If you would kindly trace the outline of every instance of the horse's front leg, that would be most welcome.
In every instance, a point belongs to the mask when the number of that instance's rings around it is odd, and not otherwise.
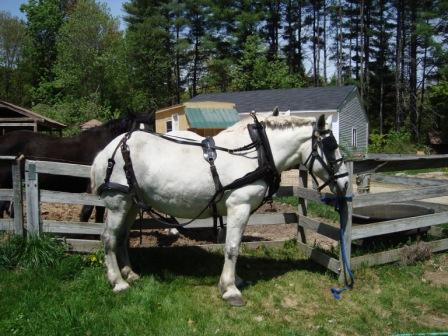
[[[228,206],[227,219],[227,227],[225,249],[224,253],[225,255],[225,259],[223,268],[219,283],[219,287],[223,298],[233,306],[241,306],[245,304],[241,293],[237,287],[235,282],[236,280],[236,273],[235,273],[237,258],[239,253],[239,249],[243,233],[249,217],[251,208],[249,204],[239,204],[239,205]]]
[[[128,246],[129,236],[129,232],[135,220],[138,210],[136,205],[133,205],[129,211],[126,218],[124,226],[125,229],[121,231],[117,241],[117,256],[119,265],[121,268],[121,274],[128,282],[132,282],[139,279],[139,275],[135,273],[132,269],[129,256]]]
[[[129,284],[123,279],[117,258],[117,251],[120,256],[120,252],[123,238],[127,236],[126,231],[128,229],[125,225],[131,203],[122,196],[117,196],[113,199],[107,200],[109,210],[105,229],[102,236],[105,249],[105,261],[107,269],[107,275],[109,281],[113,287],[114,292],[117,292],[125,290],[129,288]]]

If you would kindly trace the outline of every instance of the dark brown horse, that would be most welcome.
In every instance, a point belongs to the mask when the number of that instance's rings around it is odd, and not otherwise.
[[[142,123],[149,123],[148,117],[137,117],[129,115],[120,119],[112,120],[100,126],[85,131],[76,136],[70,137],[55,137],[40,133],[36,133],[29,131],[18,131],[12,132],[0,137],[0,156],[7,156],[11,155],[16,156],[22,154],[28,159],[47,161],[53,161],[91,165],[97,153],[100,151],[111,141],[117,136],[130,130]],[[72,192],[79,193],[89,191],[89,180],[84,178],[70,177],[54,175],[41,174],[39,177],[39,187],[48,190]],[[12,188],[11,166],[5,162],[0,162],[0,188]],[[93,206],[84,206],[80,216],[80,221],[87,221],[93,210]],[[104,207],[97,207],[96,212],[96,222],[102,222],[104,214]],[[0,210],[8,208],[5,204],[0,204]],[[3,211],[1,211],[0,216],[3,216]]]

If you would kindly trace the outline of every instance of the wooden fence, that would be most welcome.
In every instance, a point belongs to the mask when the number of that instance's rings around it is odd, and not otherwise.
[[[417,205],[419,200],[448,195],[448,181],[395,176],[379,175],[376,179],[375,175],[380,172],[440,167],[448,167],[448,155],[422,156],[394,155],[368,155],[363,159],[345,162],[349,171],[350,181],[354,181],[354,173],[358,174],[359,185],[365,187],[365,179],[371,175],[376,180],[407,185],[409,189],[371,194],[369,193],[355,194],[352,183],[350,183],[347,194],[353,195],[353,199],[348,201],[347,213],[347,225],[345,235],[346,256],[351,256],[351,249],[353,240],[375,237],[385,234],[401,232],[413,229],[423,228],[448,223],[448,206],[425,202],[424,205],[434,209],[436,213],[419,216],[361,225],[352,225],[352,216],[354,208],[398,202],[413,202]],[[307,188],[308,175],[307,171],[300,171],[300,185],[294,193],[299,199],[299,212],[298,221],[299,227],[319,233],[329,238],[337,240],[339,228],[308,217],[307,212],[306,200],[320,201],[322,197],[332,195],[323,195]],[[377,265],[396,261],[400,259],[403,248],[396,249],[349,258],[352,268],[356,269],[362,265]],[[342,268],[340,260],[332,257],[321,250],[309,247],[305,230],[298,230],[301,232],[299,245],[308,250],[311,259],[338,274]],[[444,238],[426,243],[433,252],[448,250],[448,239]]]
[[[43,190],[38,189],[39,174],[50,174],[89,178],[90,166],[51,162],[25,160],[25,188],[26,202],[22,201],[22,181],[20,177],[20,163],[13,157],[0,157],[0,160],[6,160],[12,165],[14,188],[10,190],[0,189],[0,200],[14,201],[15,214],[19,214],[14,220],[6,219],[0,220],[0,229],[13,231],[18,234],[48,232],[64,235],[95,235],[96,239],[65,238],[72,250],[86,252],[99,248],[101,245],[98,239],[104,228],[104,223],[90,223],[69,221],[41,220],[40,203],[61,203],[102,206],[103,202],[99,197],[84,193],[72,193]],[[434,214],[363,225],[352,225],[353,208],[369,205],[384,204],[399,201],[416,201],[433,197],[448,195],[448,185],[438,180],[428,180],[380,175],[379,179],[387,180],[387,182],[412,184],[415,188],[387,193],[368,194],[354,194],[352,182],[347,193],[355,195],[347,206],[346,254],[350,256],[352,240],[374,237],[384,234],[437,225],[448,222],[448,206],[424,203],[437,210]],[[300,248],[314,261],[339,274],[342,267],[340,260],[327,254],[322,250],[311,246],[307,240],[307,232],[313,231],[334,240],[338,240],[339,231],[338,227],[307,216],[307,200],[320,201],[322,197],[331,196],[331,194],[320,193],[308,187],[308,173],[304,170],[300,170],[299,187],[280,187],[279,196],[293,195],[299,198],[299,214],[289,213],[256,214],[251,217],[248,225],[277,224],[291,224],[297,227]],[[421,157],[385,156],[368,157],[363,160],[347,162],[351,182],[355,174],[373,174],[378,171],[420,168],[436,166],[448,167],[448,155],[430,158],[425,157],[423,165]],[[399,260],[400,249],[388,251],[351,258],[352,267],[356,268],[363,264],[373,265]],[[448,249],[448,238],[427,243],[434,252]],[[212,219],[199,219],[188,226],[188,228],[212,228]],[[142,229],[167,228],[152,219],[144,219]],[[260,244],[281,245],[282,241],[245,243],[248,247],[259,246]],[[220,244],[202,245],[207,249],[222,248]],[[26,221],[22,220],[22,204],[26,204]],[[188,220],[179,219],[181,223]]]
[[[12,173],[12,189],[0,189],[0,201],[4,201],[13,202],[14,219],[10,219],[0,218],[0,230],[5,230],[13,232],[17,235],[24,235],[23,204],[22,184],[21,173],[21,157],[17,158],[13,156],[0,156],[0,165],[10,165]]]

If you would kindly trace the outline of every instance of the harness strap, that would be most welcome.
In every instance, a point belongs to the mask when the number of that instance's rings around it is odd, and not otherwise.
[[[211,137],[207,137],[201,142],[204,154],[204,159],[210,164],[210,169],[214,184],[215,188],[215,193],[219,192],[223,188],[214,162],[217,157],[216,149],[214,139]],[[216,202],[217,204],[216,198],[211,204],[213,215],[213,227],[216,235],[218,234],[218,230],[217,226],[218,222],[218,217],[219,219],[220,226],[222,229],[224,228],[222,215],[219,217]]]
[[[153,135],[169,141],[174,142],[179,144],[183,144],[201,147],[203,147],[202,142],[197,142],[190,139],[180,137],[171,135],[167,135],[153,132],[144,130],[147,132]],[[245,152],[251,149],[257,148],[260,144],[256,142],[251,143],[244,146],[232,149],[227,148],[213,145],[211,148],[229,153],[230,154],[235,154],[241,152]]]

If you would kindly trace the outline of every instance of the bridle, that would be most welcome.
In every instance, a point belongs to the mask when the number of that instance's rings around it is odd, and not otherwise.
[[[336,183],[337,179],[348,176],[348,172],[340,174],[336,174],[336,168],[337,164],[343,161],[343,158],[337,159],[333,158],[334,151],[339,147],[335,138],[331,130],[319,130],[314,127],[312,135],[312,149],[310,154],[304,163],[317,186],[317,190],[320,192],[325,187]],[[319,186],[319,182],[313,172],[313,165],[316,159],[327,173],[329,177],[323,184]],[[319,152],[320,148],[323,157]],[[326,138],[322,136],[327,135]]]

